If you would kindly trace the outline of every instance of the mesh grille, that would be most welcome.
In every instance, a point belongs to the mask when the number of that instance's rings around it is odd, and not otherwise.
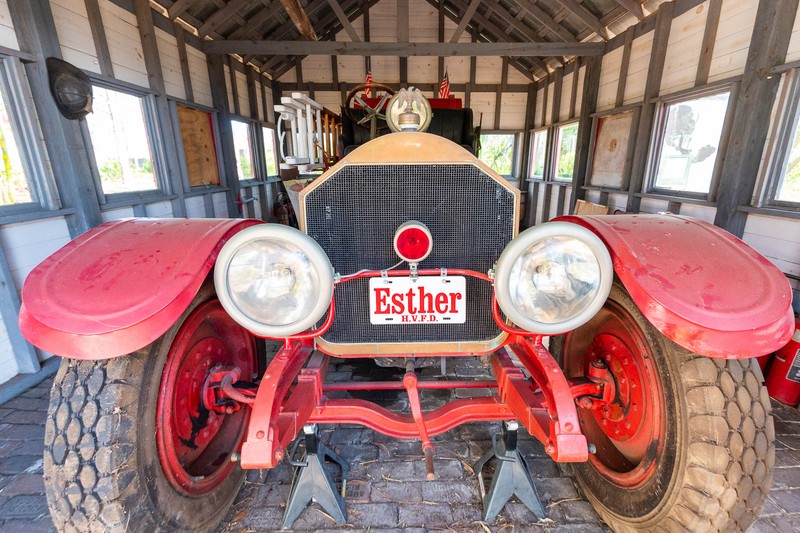
[[[327,253],[336,271],[344,275],[363,269],[384,269],[393,265],[399,260],[393,249],[393,236],[398,226],[409,220],[417,220],[427,225],[433,236],[434,245],[431,255],[420,264],[420,268],[462,268],[485,272],[489,270],[513,235],[514,195],[476,167],[468,165],[350,165],[344,167],[308,195],[305,200],[306,231]],[[477,341],[494,339],[500,332],[491,316],[491,286],[487,282],[467,277],[467,319],[465,324],[421,324],[371,325],[369,320],[368,279],[354,280],[339,285],[336,290],[336,315],[332,328],[322,337],[332,343],[363,343]]]

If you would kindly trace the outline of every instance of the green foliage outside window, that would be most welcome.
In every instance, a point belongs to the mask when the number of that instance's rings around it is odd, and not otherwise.
[[[500,175],[511,176],[513,171],[513,165],[514,145],[515,135],[511,134],[485,134],[480,136],[480,147],[479,158],[488,165]]]
[[[561,180],[572,180],[576,156],[576,152],[578,123],[567,125],[559,128],[558,161],[556,179]]]

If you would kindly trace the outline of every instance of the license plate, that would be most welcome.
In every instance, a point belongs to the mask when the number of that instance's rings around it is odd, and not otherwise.
[[[462,276],[428,276],[413,279],[409,277],[369,278],[370,322],[374,325],[389,324],[432,323],[453,323],[458,324],[466,322],[466,278]]]

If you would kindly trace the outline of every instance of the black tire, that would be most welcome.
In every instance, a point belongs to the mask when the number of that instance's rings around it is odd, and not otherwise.
[[[60,531],[117,531],[140,532],[163,531],[210,531],[217,526],[231,505],[244,480],[244,473],[237,465],[216,487],[201,496],[186,494],[175,488],[166,477],[159,458],[156,440],[156,411],[162,374],[170,347],[178,332],[193,310],[215,298],[213,284],[206,283],[181,317],[163,336],[149,346],[123,357],[96,361],[63,360],[52,387],[45,432],[44,475],[47,500],[55,526]]]
[[[626,312],[646,340],[663,394],[663,442],[658,445],[652,475],[638,486],[623,487],[605,475],[591,462],[574,464],[574,473],[580,488],[603,519],[616,531],[626,532],[651,531],[745,531],[759,515],[771,483],[775,456],[773,419],[770,413],[770,402],[761,371],[755,359],[737,360],[712,359],[689,352],[664,336],[645,319],[623,286],[616,280],[604,310],[613,307],[615,313]],[[606,325],[599,319],[563,336],[551,338],[551,352],[561,361],[568,376],[581,374],[579,361],[584,340]],[[584,432],[591,436],[592,430],[587,431],[586,412],[579,407]]]

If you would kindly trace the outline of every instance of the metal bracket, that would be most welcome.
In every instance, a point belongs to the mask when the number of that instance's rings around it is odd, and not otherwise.
[[[502,433],[493,435],[493,448],[488,451],[475,463],[474,468],[478,478],[480,494],[483,501],[484,512],[483,516],[484,522],[492,522],[509,500],[514,495],[531,510],[538,520],[542,520],[546,515],[544,508],[538,496],[525,461],[517,449],[517,438],[518,422],[514,421],[503,422]],[[485,489],[482,471],[487,462],[493,458],[498,459],[488,492]],[[498,436],[502,436],[502,440],[498,440]]]
[[[339,524],[346,523],[347,517],[345,506],[346,484],[346,478],[349,471],[349,465],[333,451],[319,441],[316,425],[306,425],[303,429],[306,450],[304,458],[300,461],[294,458],[300,439],[296,442],[289,457],[289,462],[296,467],[295,473],[282,524],[282,530],[290,527],[311,501],[315,501]],[[342,480],[341,491],[337,490],[330,473],[325,464],[326,459],[338,465],[342,470]]]

